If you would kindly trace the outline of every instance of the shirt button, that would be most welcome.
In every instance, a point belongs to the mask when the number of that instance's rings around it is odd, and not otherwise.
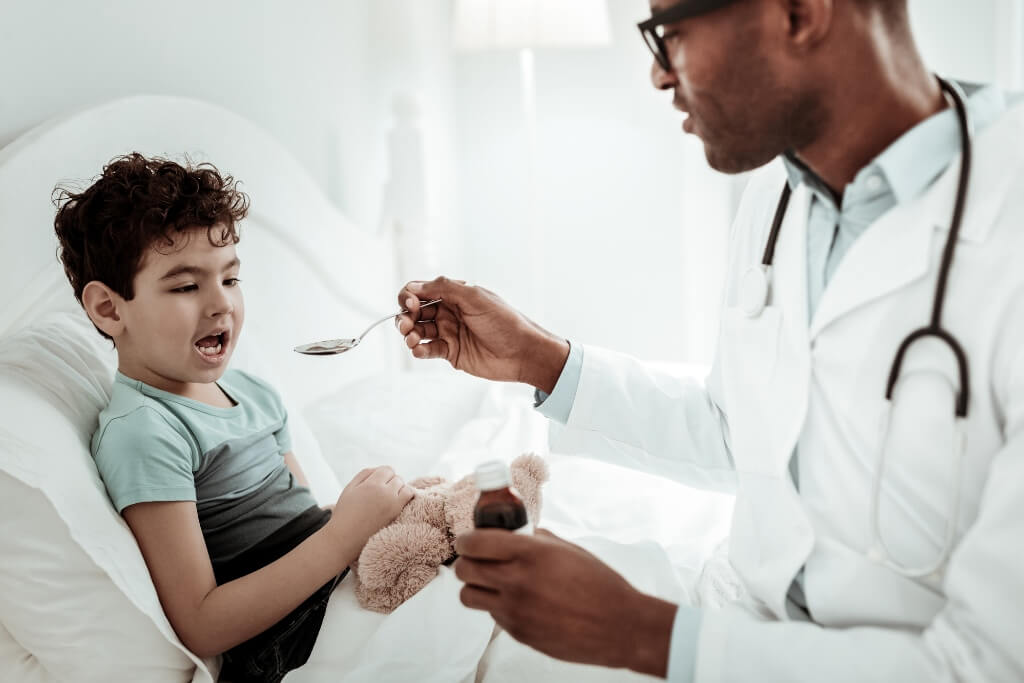
[[[866,181],[866,185],[867,189],[871,192],[877,192],[881,190],[883,186],[883,180],[879,174],[873,174],[868,177]]]

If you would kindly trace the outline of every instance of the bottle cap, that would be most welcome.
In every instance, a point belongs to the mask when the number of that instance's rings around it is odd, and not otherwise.
[[[486,491],[500,489],[510,486],[510,475],[508,465],[504,462],[500,460],[491,460],[478,465],[475,471],[475,481],[478,489]]]

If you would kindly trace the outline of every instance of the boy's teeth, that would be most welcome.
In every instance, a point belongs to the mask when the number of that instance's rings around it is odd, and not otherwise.
[[[215,346],[211,347],[201,347],[197,346],[200,352],[206,355],[216,355],[220,353],[222,349],[222,345],[223,344],[219,343]]]

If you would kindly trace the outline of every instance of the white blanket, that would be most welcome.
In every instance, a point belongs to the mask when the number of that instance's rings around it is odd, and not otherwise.
[[[322,398],[304,414],[328,461],[343,481],[363,467],[386,462],[407,478],[435,474],[454,479],[470,472],[480,460],[496,457],[508,460],[525,451],[539,452],[548,460],[552,477],[544,488],[540,525],[590,550],[642,591],[676,602],[699,605],[711,593],[736,593],[726,569],[698,583],[703,565],[727,534],[732,502],[731,496],[698,491],[669,480],[591,458],[548,452],[548,421],[532,408],[532,394],[527,388],[484,383],[438,366],[435,370],[368,380],[335,396]],[[442,567],[439,577],[389,616],[360,609],[348,580],[336,590],[310,663],[287,677],[288,682],[320,683],[347,681],[476,681],[485,683],[650,680],[637,674],[556,661],[519,643],[495,626],[488,614],[464,609],[457,598],[461,585],[450,568]]]

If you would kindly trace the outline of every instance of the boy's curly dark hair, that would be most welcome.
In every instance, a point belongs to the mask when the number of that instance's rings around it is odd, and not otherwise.
[[[230,175],[222,175],[209,163],[194,165],[186,159],[185,166],[165,158],[146,157],[136,152],[115,158],[103,168],[102,174],[85,190],[77,193],[65,187],[55,187],[53,199],[56,206],[55,229],[59,242],[58,256],[80,304],[85,285],[94,279],[102,282],[128,301],[134,297],[133,280],[148,249],[162,243],[171,248],[174,236],[191,229],[206,228],[208,239],[216,246],[238,243],[237,223],[248,214],[249,200]]]

